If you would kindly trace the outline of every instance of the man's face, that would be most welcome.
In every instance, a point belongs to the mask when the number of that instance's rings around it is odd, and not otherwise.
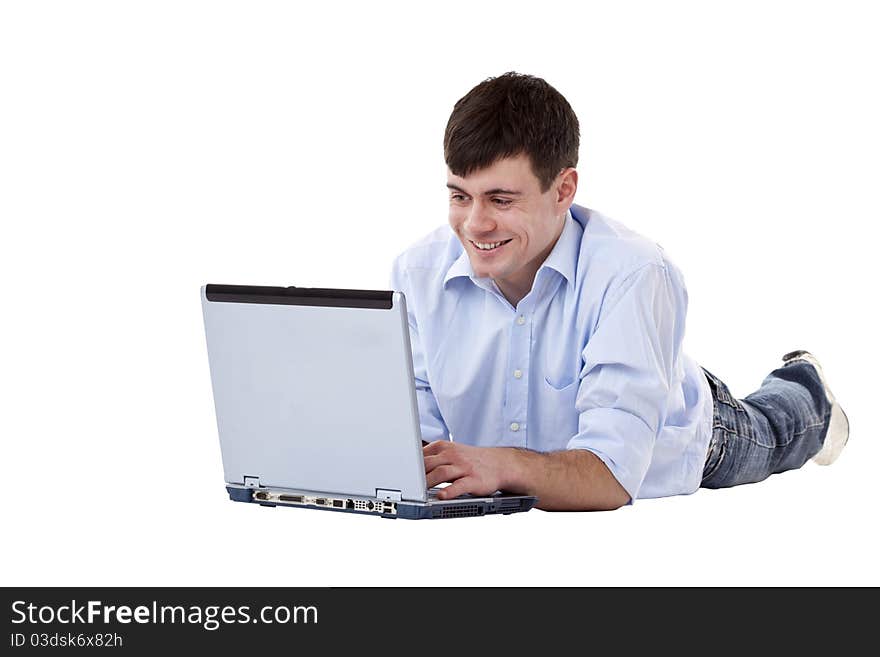
[[[577,179],[575,169],[565,169],[546,192],[541,192],[539,180],[532,171],[528,155],[500,159],[487,168],[474,172],[463,178],[448,171],[447,184],[449,191],[449,223],[465,248],[476,276],[492,278],[513,306],[530,291],[537,270],[549,254],[562,231],[565,214],[572,202]]]

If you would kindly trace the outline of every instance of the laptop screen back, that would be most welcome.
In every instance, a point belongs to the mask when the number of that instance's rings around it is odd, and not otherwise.
[[[404,500],[424,501],[426,487],[404,296],[398,292],[206,285],[201,291],[212,384],[226,483],[243,484],[245,477],[258,477],[262,486],[375,497],[377,489],[399,490]]]

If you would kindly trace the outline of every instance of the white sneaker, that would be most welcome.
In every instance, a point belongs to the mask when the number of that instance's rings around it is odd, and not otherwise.
[[[848,441],[849,433],[849,422],[847,417],[840,405],[836,400],[829,387],[821,366],[816,358],[809,352],[802,350],[797,350],[784,355],[783,360],[784,364],[802,361],[809,363],[814,367],[818,374],[828,400],[831,405],[831,414],[830,421],[822,449],[811,459],[819,465],[829,465],[835,461]]]

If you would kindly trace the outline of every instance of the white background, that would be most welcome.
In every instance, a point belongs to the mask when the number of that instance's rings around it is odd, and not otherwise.
[[[4,585],[523,585],[880,584],[877,533],[877,239],[880,136],[877,73],[879,26],[869,2],[590,3],[457,2],[438,3],[162,2],[4,2],[0,8],[0,301],[0,436],[2,443],[0,582]],[[229,502],[224,489],[198,291],[203,282],[384,289],[393,256],[447,218],[442,134],[453,103],[479,81],[510,70],[540,75],[566,96],[581,119],[580,203],[598,209],[660,243],[685,273],[691,298],[686,350],[743,397],[793,348],[809,348],[819,357],[852,422],[851,444],[833,467],[807,466],[755,485],[638,503],[613,513],[545,513],[432,522],[389,521],[364,516],[266,508]]]

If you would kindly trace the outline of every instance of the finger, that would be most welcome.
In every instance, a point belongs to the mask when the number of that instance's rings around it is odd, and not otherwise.
[[[457,480],[448,486],[438,491],[437,496],[439,500],[446,500],[454,498],[466,493],[470,493],[473,492],[474,480],[472,477],[464,477]]]
[[[441,466],[455,464],[449,453],[443,453],[432,456],[424,456],[425,471],[429,472]]]
[[[452,445],[453,444],[446,440],[438,440],[430,443],[426,446],[423,447],[423,454],[427,456],[428,455],[435,455],[440,453]]]
[[[449,465],[443,465],[426,474],[426,483],[429,488],[436,486],[439,483],[448,482],[452,482],[463,476],[464,472],[462,468]]]

